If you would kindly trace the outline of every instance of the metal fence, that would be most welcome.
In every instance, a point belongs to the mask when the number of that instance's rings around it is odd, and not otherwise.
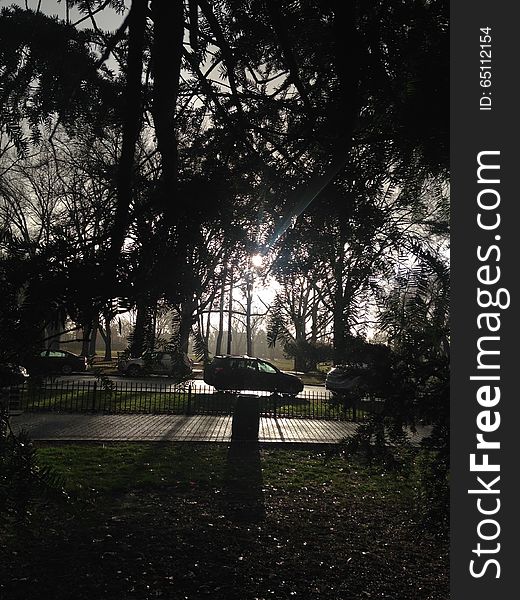
[[[350,403],[335,400],[328,391],[304,391],[294,398],[267,392],[218,392],[213,387],[194,382],[172,385],[156,382],[115,382],[111,380],[101,381],[80,381],[48,380],[38,384],[27,384],[10,390],[10,409],[31,412],[49,411],[73,413],[144,414],[226,415],[233,414],[238,394],[259,396],[261,415],[271,417],[361,421],[373,407],[367,402]]]

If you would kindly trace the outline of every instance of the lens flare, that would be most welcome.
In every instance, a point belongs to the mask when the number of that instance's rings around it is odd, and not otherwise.
[[[254,267],[258,268],[262,266],[263,265],[264,257],[260,254],[256,254],[251,257],[251,263]]]

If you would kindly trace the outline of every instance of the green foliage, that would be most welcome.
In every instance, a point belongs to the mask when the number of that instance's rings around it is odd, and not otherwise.
[[[198,327],[193,331],[193,351],[196,358],[201,361],[205,364],[209,362],[210,356],[207,341],[202,335]]]
[[[100,384],[101,389],[104,394],[104,402],[110,403],[114,397],[117,386],[116,382],[112,379],[111,379],[109,375],[105,374],[101,368],[90,369],[90,370]]]
[[[8,258],[0,255],[0,289],[2,289],[2,301],[0,305],[0,361],[20,364],[23,357],[34,352],[41,344],[43,336],[44,314],[47,299],[41,294],[37,300],[31,291],[38,287],[33,277],[33,265],[29,260],[15,255]]]
[[[51,466],[40,467],[37,458],[37,453],[27,433],[22,431],[15,435],[10,426],[8,414],[4,407],[0,407],[0,530],[7,528],[13,523],[24,523],[30,516],[30,508],[34,501],[48,498],[65,500],[67,496],[63,488],[63,480]]]
[[[303,372],[316,371],[318,363],[332,360],[333,350],[331,345],[321,342],[314,342],[307,340],[290,340],[284,344],[284,352],[287,357],[294,358],[296,363]]]
[[[395,385],[389,406],[403,423],[412,424],[420,422],[433,426],[437,445],[447,447],[448,441],[449,399],[449,349],[450,343],[449,320],[449,305],[450,283],[448,266],[438,257],[423,252],[419,262],[400,275],[395,288],[391,290],[383,304],[380,322],[382,331],[386,332],[393,349],[393,369]]]
[[[447,537],[449,529],[450,497],[449,466],[449,449],[442,439],[443,446],[434,445],[432,437],[422,439],[420,449],[413,446],[400,421],[378,413],[360,424],[355,435],[345,440],[330,452],[331,456],[341,455],[349,461],[353,457],[374,467],[380,466],[387,471],[401,472],[408,480],[413,489],[414,511],[417,516],[421,526],[442,537]]]
[[[382,459],[386,465],[399,464],[399,458],[409,445],[405,434],[420,426],[429,426],[432,434],[423,441],[424,451],[420,453],[415,465],[416,475],[416,501],[425,523],[434,526],[447,526],[449,499],[449,324],[448,320],[449,272],[446,263],[428,252],[416,252],[422,256],[420,261],[400,273],[394,286],[381,304],[380,327],[387,335],[392,348],[381,355],[385,367],[384,376],[378,383],[376,377],[368,381],[367,389],[384,400],[382,412],[371,417],[348,443],[349,451],[361,451],[370,458]]]
[[[117,41],[99,31],[82,30],[39,12],[12,7],[0,12],[0,66],[5,84],[0,95],[4,129],[22,155],[27,149],[27,126],[34,143],[39,143],[43,123],[52,126],[57,120],[78,140],[86,124],[94,142],[59,158],[58,179],[68,184],[54,191],[59,198],[74,198],[69,213],[41,235],[22,242],[10,230],[1,236],[8,258],[0,279],[8,301],[0,311],[0,358],[9,358],[41,344],[44,325],[69,318],[87,325],[110,298],[122,297],[143,316],[130,341],[135,355],[157,348],[151,309],[164,299],[172,306],[195,300],[172,337],[173,350],[181,357],[179,337],[185,349],[194,312],[210,306],[221,283],[219,274],[242,261],[244,248],[275,239],[268,249],[280,255],[273,273],[284,288],[271,309],[268,333],[270,347],[280,341],[302,371],[329,356],[327,346],[313,341],[334,334],[335,360],[369,363],[368,393],[385,399],[385,414],[397,427],[432,422],[439,444],[446,439],[449,339],[446,317],[449,297],[445,268],[428,244],[415,243],[412,233],[446,235],[447,205],[443,185],[447,163],[447,2],[404,0],[390,10],[386,3],[350,3],[345,13],[338,2],[307,0],[274,7],[262,0],[246,3],[218,0],[189,5],[190,39],[171,47],[169,57],[183,53],[183,77],[163,121],[167,135],[149,127],[130,163],[125,184],[132,185],[124,204],[114,199],[116,174],[121,166],[120,113],[113,106],[134,106],[139,114],[153,112],[169,93],[160,89],[153,69],[168,62],[158,49],[159,25],[146,15],[146,46],[134,64],[153,71],[114,103],[118,88],[108,70],[100,71],[92,49],[109,50],[120,61],[123,78],[129,74],[129,59],[137,51],[123,34]],[[391,360],[365,359],[363,346],[349,346],[348,332],[362,330],[374,292],[383,297],[379,328],[393,352]],[[409,260],[412,253],[422,261],[378,291],[378,278]],[[86,17],[107,6],[123,11],[123,0],[85,2],[71,1]],[[102,244],[117,230],[122,249],[113,274]],[[76,224],[83,231],[85,222],[96,225],[85,239],[73,235]],[[196,351],[204,361],[208,358],[203,338],[196,333]],[[113,144],[99,127],[107,120],[113,125]],[[166,172],[174,177],[166,194],[159,193]],[[90,173],[77,168],[84,154],[94,168]],[[175,159],[175,170],[163,152],[165,141]],[[54,158],[40,146],[40,163]],[[75,208],[77,200],[89,207],[86,216]],[[104,184],[101,202],[95,188],[99,178]],[[165,74],[175,88],[177,72]],[[439,207],[440,220],[427,211]],[[85,186],[68,185],[78,177]],[[123,216],[116,229],[113,214]]]
[[[334,452],[340,452],[347,456],[353,454],[371,463],[380,464],[386,469],[395,470],[403,467],[403,457],[410,448],[408,441],[402,428],[397,426],[389,419],[380,414],[374,414],[359,425],[355,435],[345,440]]]
[[[416,475],[415,502],[420,513],[425,526],[435,528],[446,535],[449,530],[450,498],[449,457],[447,451],[422,451],[418,456],[416,462]]]
[[[26,153],[29,142],[40,143],[42,134],[41,127],[45,122],[49,126],[55,115],[59,115],[63,123],[72,128],[77,127],[81,118],[100,127],[111,108],[116,105],[116,97],[112,83],[96,70],[94,57],[89,49],[90,38],[88,31],[81,31],[52,17],[13,6],[0,11],[0,37],[3,41],[0,53],[0,68],[2,72],[2,92],[0,96],[0,105],[2,109],[1,124],[21,155]],[[31,139],[27,138],[24,123],[28,125]]]
[[[170,342],[165,348],[165,352],[171,353],[173,364],[171,376],[178,382],[188,381],[192,375],[192,367],[186,354],[183,353],[175,342]]]
[[[293,337],[289,330],[289,324],[285,309],[283,305],[283,300],[281,296],[277,295],[270,310],[267,332],[268,347],[274,347],[278,341],[280,341],[285,344],[293,340]]]

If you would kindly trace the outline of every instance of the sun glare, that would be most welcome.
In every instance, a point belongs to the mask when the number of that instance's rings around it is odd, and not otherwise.
[[[256,254],[251,257],[251,262],[254,267],[258,268],[262,266],[264,258],[263,257],[261,254]]]

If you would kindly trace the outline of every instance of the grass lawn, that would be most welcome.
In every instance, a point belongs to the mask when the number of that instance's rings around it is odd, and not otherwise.
[[[448,532],[430,532],[421,526],[420,508],[414,504],[414,476],[408,472],[387,472],[352,459],[328,458],[316,451],[275,448],[238,450],[221,445],[160,444],[62,445],[39,445],[38,456],[41,465],[53,465],[64,477],[71,501],[58,505],[55,501],[33,507],[28,527],[10,529],[1,544],[0,599],[53,600],[149,599],[153,598],[239,600],[293,599],[348,600],[370,598],[400,600],[446,600],[448,596]]]

